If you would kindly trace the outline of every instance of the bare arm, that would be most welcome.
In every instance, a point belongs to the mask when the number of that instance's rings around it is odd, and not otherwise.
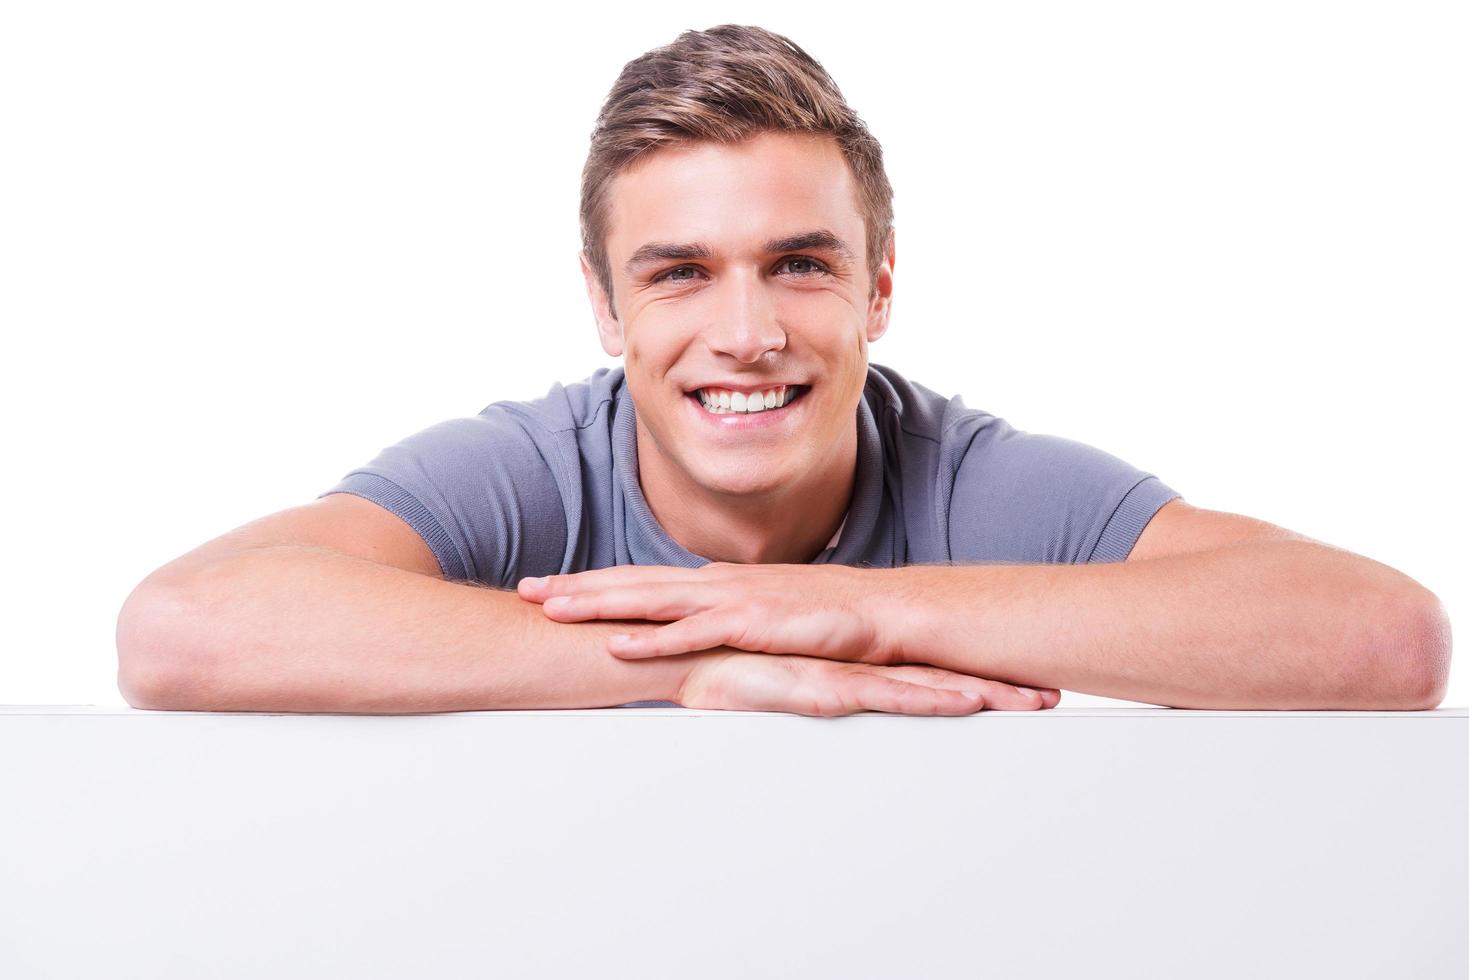
[[[517,708],[600,707],[646,699],[675,700],[684,677],[700,655],[669,658],[663,663],[628,663],[606,654],[605,639],[625,623],[563,624],[547,621],[538,608],[510,592],[443,580],[431,551],[410,527],[375,504],[349,495],[335,494],[236,530],[164,566],[134,589],[118,619],[119,687],[134,707],[176,710],[402,713]]]
[[[922,662],[1019,683],[1045,683],[1072,690],[1186,708],[1321,710],[1430,710],[1444,699],[1452,645],[1448,616],[1435,595],[1400,572],[1359,555],[1313,541],[1273,539],[1121,563],[1085,565],[1026,565],[918,566],[873,572],[870,600],[893,631],[892,660]]]
[[[134,707],[169,710],[320,712],[387,714],[465,710],[603,707],[641,700],[670,700],[690,707],[790,712],[828,717],[866,710],[925,715],[965,715],[981,709],[1034,710],[1055,706],[1060,691],[1021,692],[1007,684],[927,666],[874,666],[807,657],[769,657],[720,647],[647,662],[628,662],[608,654],[608,634],[652,625],[643,619],[558,624],[515,592],[444,580],[432,551],[404,521],[375,504],[348,494],[333,494],[306,506],[271,515],[207,543],[149,575],[126,600],[118,620],[119,687]]]

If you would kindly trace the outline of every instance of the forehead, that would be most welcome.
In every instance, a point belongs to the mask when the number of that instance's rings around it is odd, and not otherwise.
[[[728,248],[751,246],[798,229],[828,228],[853,244],[861,241],[862,218],[857,203],[857,188],[849,166],[833,138],[806,134],[765,133],[737,145],[702,143],[660,149],[618,175],[611,183],[607,248],[614,265],[645,242],[699,240]]]

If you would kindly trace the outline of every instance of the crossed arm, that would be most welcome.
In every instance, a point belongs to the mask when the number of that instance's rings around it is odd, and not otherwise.
[[[750,651],[880,664],[923,663],[1018,685],[1057,688],[1184,708],[1226,709],[1421,710],[1436,706],[1445,694],[1451,651],[1449,619],[1437,597],[1410,578],[1383,564],[1248,517],[1194,508],[1178,499],[1160,508],[1125,562],[1093,565],[920,565],[886,569],[825,565],[749,565],[716,563],[692,570],[653,566],[626,566],[520,582],[518,593],[560,623],[614,618],[666,623],[638,628],[627,642],[609,641],[609,655],[627,659],[677,654],[724,645]]]

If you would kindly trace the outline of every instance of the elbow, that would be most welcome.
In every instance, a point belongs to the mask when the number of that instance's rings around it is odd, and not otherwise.
[[[1437,595],[1425,589],[1410,621],[1410,636],[1418,669],[1413,675],[1416,682],[1413,693],[1418,697],[1416,710],[1431,710],[1441,704],[1447,694],[1452,654],[1452,633],[1447,609]]]
[[[1452,634],[1447,610],[1440,599],[1430,591],[1418,585],[1396,601],[1392,615],[1383,615],[1380,620],[1385,628],[1371,657],[1380,672],[1381,682],[1377,687],[1380,692],[1393,692],[1390,698],[1379,698],[1364,707],[1368,710],[1433,710],[1446,698],[1452,651]]]
[[[131,707],[150,710],[177,710],[174,697],[179,629],[186,620],[182,601],[174,590],[145,582],[132,591],[123,604],[117,618],[115,640],[118,657],[117,685],[120,693]]]

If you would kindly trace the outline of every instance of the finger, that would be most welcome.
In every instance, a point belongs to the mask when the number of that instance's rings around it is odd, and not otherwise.
[[[909,664],[888,667],[884,669],[897,678],[911,682],[955,690],[980,690],[985,694],[985,706],[992,710],[1038,710],[1047,706],[1041,693],[1037,691],[1026,693],[1019,687],[1002,682],[974,677],[932,666]]]
[[[543,613],[558,622],[579,622],[598,619],[639,619],[665,621],[676,620],[704,610],[718,601],[719,595],[700,583],[663,583],[631,587],[612,588],[578,594],[551,596],[542,601]]]
[[[537,577],[522,577],[517,584],[517,592],[523,599],[539,602],[553,595],[571,595],[608,588],[676,582],[694,581],[697,570],[668,566],[646,565],[626,565],[566,574]]]
[[[607,649],[617,657],[630,660],[672,655],[709,649],[724,645],[733,645],[741,631],[738,618],[727,612],[709,612],[705,611],[653,629],[631,634],[616,634],[609,638]]]
[[[924,685],[881,674],[862,672],[853,672],[846,675],[845,691],[855,702],[858,710],[867,710],[914,715],[942,715],[947,716],[972,714],[987,706],[985,695],[979,688],[971,688],[972,693]]]

